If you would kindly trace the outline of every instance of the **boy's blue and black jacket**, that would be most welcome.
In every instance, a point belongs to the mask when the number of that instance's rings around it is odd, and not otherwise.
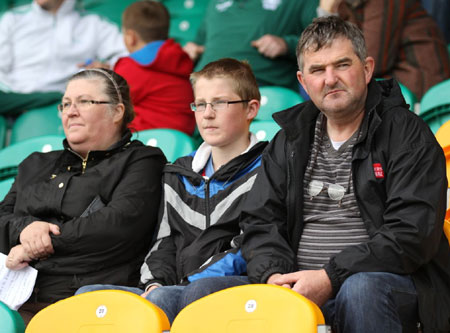
[[[240,275],[246,272],[246,264],[240,254],[238,239],[241,232],[239,225],[240,207],[253,185],[261,163],[261,155],[268,142],[258,142],[249,151],[236,157],[219,169],[208,179],[204,177],[200,173],[193,170],[192,164],[195,154],[201,154],[202,147],[191,155],[180,158],[173,164],[166,164],[163,173],[163,198],[160,210],[160,221],[155,243],[146,257],[141,269],[141,285],[146,287],[153,284],[166,285],[184,284],[202,277],[232,275]]]

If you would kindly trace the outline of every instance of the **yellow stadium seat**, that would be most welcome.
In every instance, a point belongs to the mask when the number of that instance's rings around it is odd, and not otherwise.
[[[175,319],[172,326],[171,333],[258,333],[281,332],[285,333],[328,332],[328,327],[324,325],[324,318],[318,306],[304,297],[289,289],[273,285],[253,284],[229,288],[207,296],[192,303],[182,310]]]
[[[57,302],[45,308],[36,314],[29,323],[26,329],[26,333],[119,333],[155,333],[168,332],[170,325],[165,313],[159,308],[148,301],[144,298],[132,293],[118,290],[100,290],[77,295]]]
[[[437,140],[443,149],[446,157],[446,165],[448,185],[450,188],[450,120],[449,120],[441,126],[439,128],[435,135]]]

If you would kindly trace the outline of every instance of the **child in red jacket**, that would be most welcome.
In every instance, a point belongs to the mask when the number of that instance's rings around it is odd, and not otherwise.
[[[190,108],[190,103],[194,100],[189,78],[194,65],[188,56],[174,40],[168,39],[169,21],[169,13],[162,3],[151,1],[139,1],[133,3],[124,11],[122,19],[122,27],[125,45],[130,53],[128,57],[120,58],[113,70],[126,79],[130,87],[130,91],[136,114],[135,120],[131,123],[130,128],[137,131],[154,128],[170,128],[182,131],[189,135],[193,134],[195,123],[194,115]]]

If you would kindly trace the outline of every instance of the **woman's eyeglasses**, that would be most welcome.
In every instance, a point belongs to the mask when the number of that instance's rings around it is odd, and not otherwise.
[[[69,110],[72,106],[73,104],[77,109],[78,110],[85,110],[96,104],[114,104],[114,103],[107,101],[99,101],[82,99],[74,102],[64,102],[58,105],[57,107],[59,112],[65,112]]]

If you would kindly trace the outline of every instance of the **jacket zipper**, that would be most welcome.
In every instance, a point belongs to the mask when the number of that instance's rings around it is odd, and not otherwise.
[[[206,207],[205,211],[206,219],[206,225],[205,229],[209,227],[210,225],[210,189],[209,191],[210,183],[210,179],[206,179],[205,182],[205,201]]]

